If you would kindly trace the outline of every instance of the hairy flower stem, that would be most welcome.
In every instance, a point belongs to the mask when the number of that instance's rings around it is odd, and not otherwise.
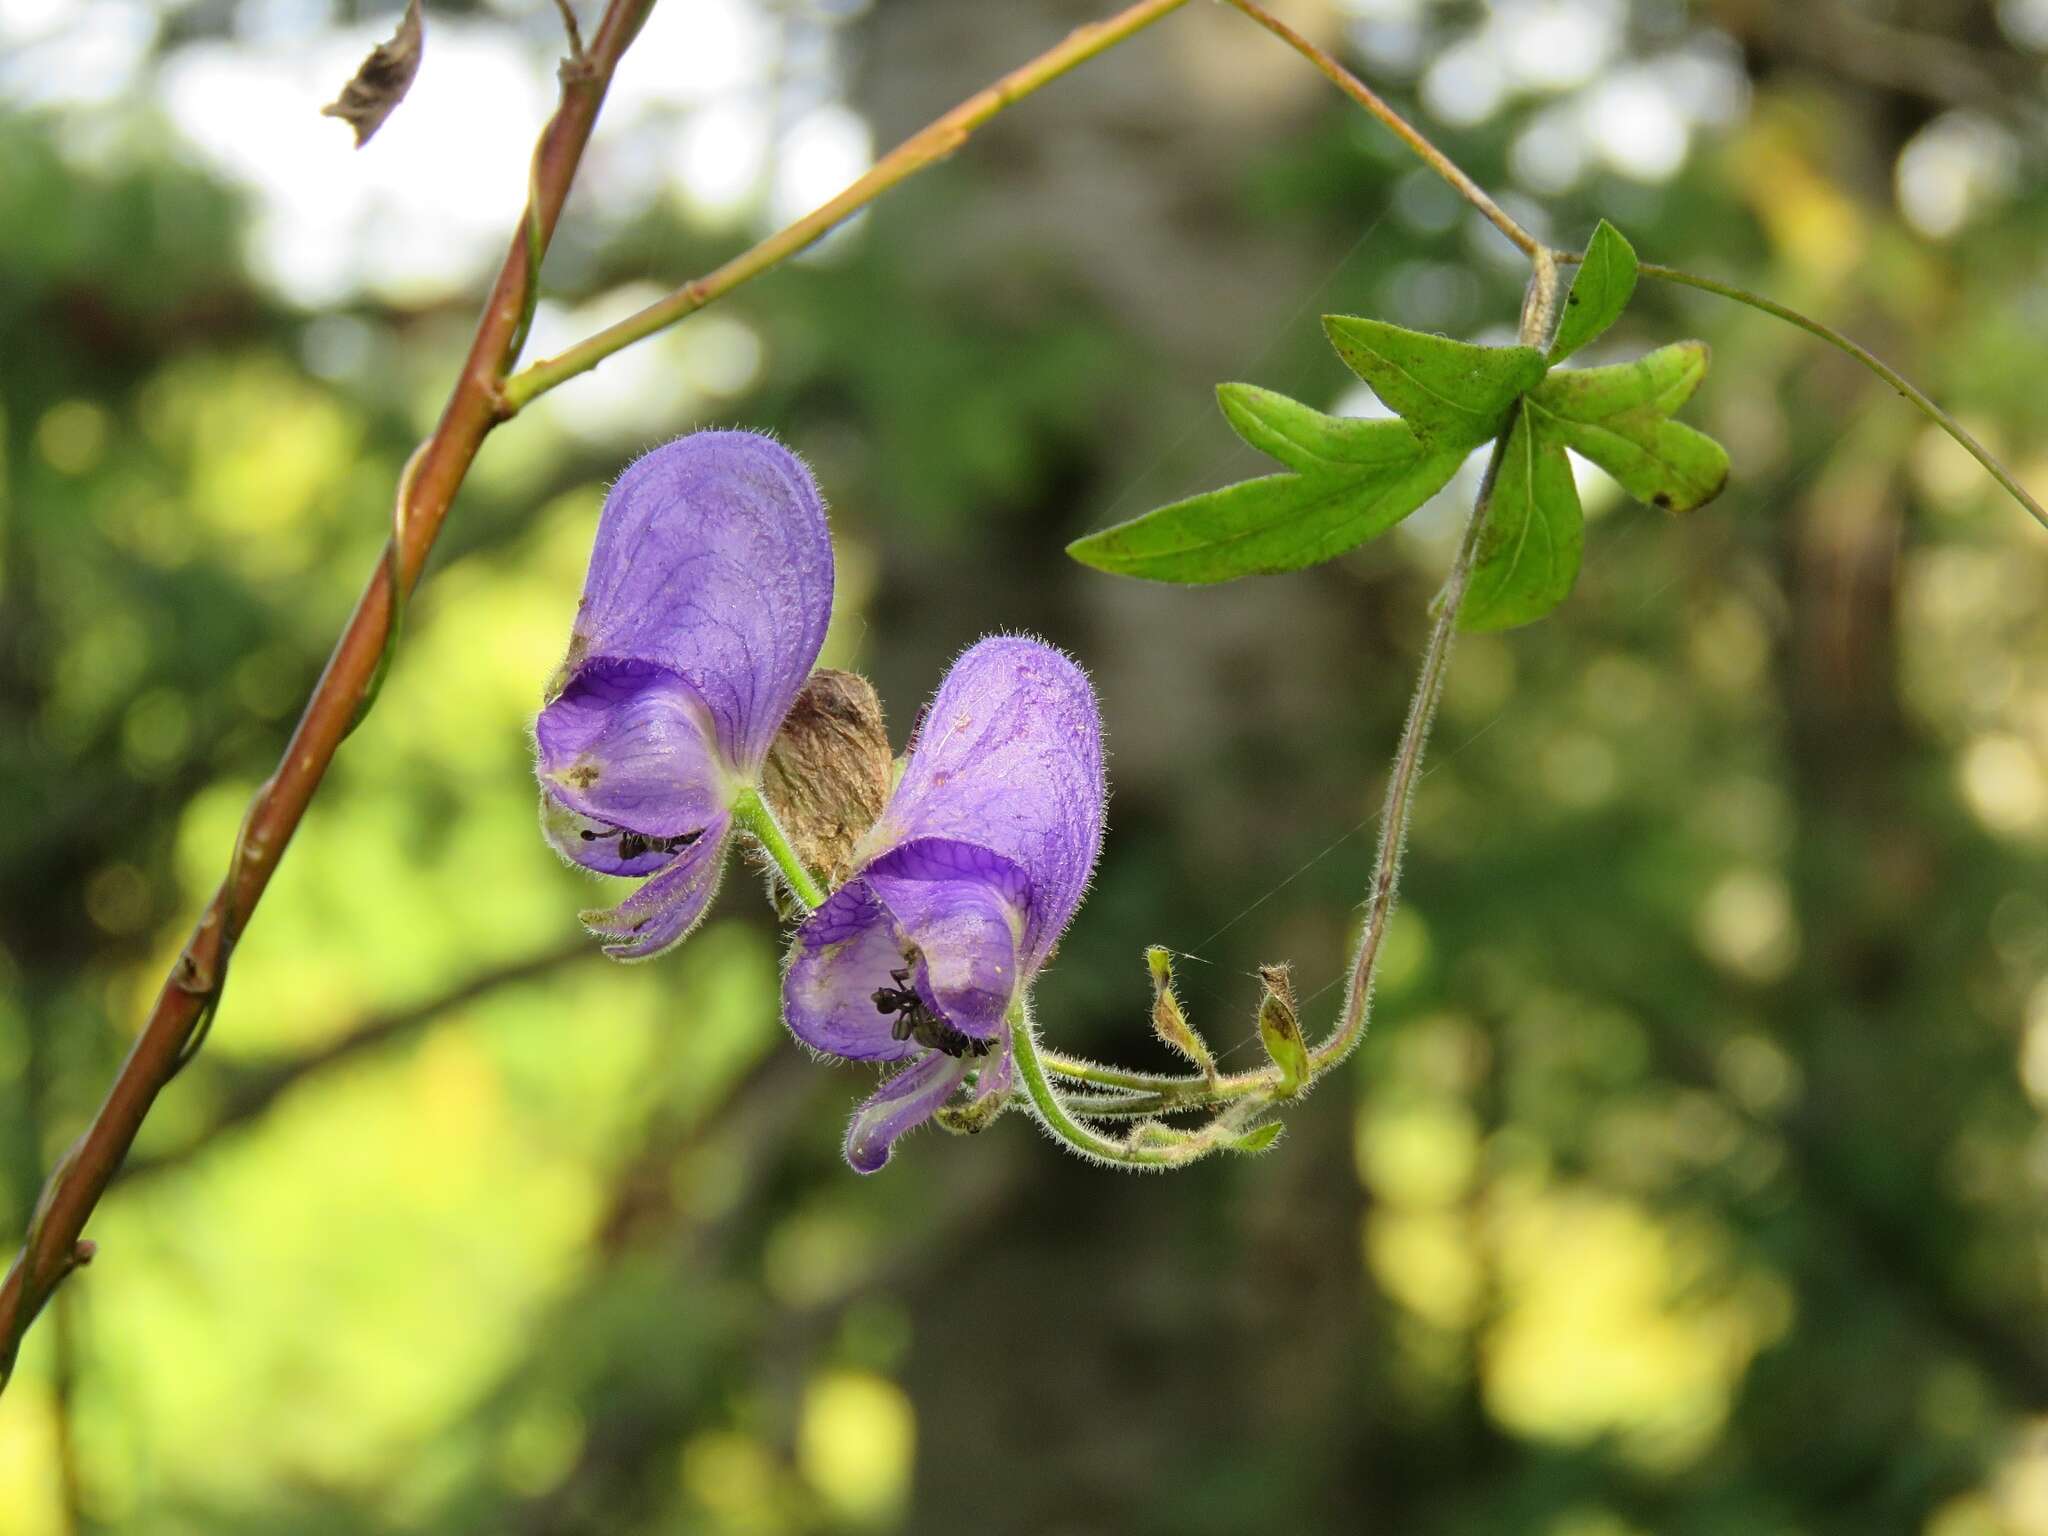
[[[1163,1167],[1186,1159],[1161,1150],[1133,1148],[1120,1140],[1101,1135],[1076,1119],[1053,1088],[1039,1054],[1033,1026],[1024,1008],[1014,1009],[1009,1020],[1012,1051],[1024,1097],[1048,1133],[1085,1157],[1122,1166]]]
[[[1351,966],[1344,1005],[1336,1028],[1311,1054],[1312,1071],[1318,1076],[1340,1063],[1362,1039],[1367,1023],[1376,964],[1397,899],[1400,867],[1415,786],[1447,675],[1458,620],[1508,439],[1521,409],[1519,405],[1496,441],[1451,568],[1435,602],[1436,615],[1389,779],[1363,933]],[[1521,343],[1540,348],[1546,345],[1555,322],[1559,293],[1557,264],[1548,251],[1538,249],[1519,327]]]
[[[1180,8],[1187,0],[1143,0],[1112,17],[1077,28],[1056,46],[978,92],[902,142],[834,198],[727,263],[552,358],[536,362],[505,381],[498,393],[500,413],[510,417],[543,392],[592,369],[611,355],[674,324],[743,283],[812,245],[837,225],[903,181],[949,157],[979,128],[1001,111]]]
[[[741,790],[734,807],[734,816],[740,826],[750,833],[774,862],[792,894],[809,910],[814,910],[825,902],[827,894],[807,869],[763,796],[750,786]]]
[[[1351,963],[1344,1006],[1330,1035],[1310,1052],[1311,1075],[1319,1076],[1341,1063],[1365,1035],[1376,963],[1397,901],[1401,855],[1426,746],[1447,675],[1457,624],[1506,443],[1514,423],[1512,417],[1497,440],[1453,563],[1435,602],[1435,618],[1423,658],[1416,691],[1397,747],[1382,813],[1373,880],[1367,895],[1365,925]],[[1127,1091],[1091,1095],[1061,1106],[1067,1117],[1130,1118],[1215,1105],[1273,1090],[1279,1079],[1272,1068],[1210,1080],[1199,1077],[1157,1077],[1102,1068],[1083,1061],[1048,1058],[1053,1072],[1094,1087]],[[1545,346],[1553,328],[1560,295],[1558,262],[1539,246],[1521,317],[1520,338],[1526,345]]]
[[[1363,1038],[1369,1016],[1374,973],[1398,895],[1401,856],[1426,747],[1446,680],[1456,629],[1513,420],[1512,416],[1497,439],[1453,562],[1435,602],[1435,618],[1389,778],[1363,932],[1351,963],[1344,1006],[1330,1035],[1309,1054],[1310,1077],[1318,1077],[1340,1064]],[[1013,1044],[1026,1097],[1049,1132],[1085,1155],[1122,1164],[1153,1166],[1188,1162],[1221,1144],[1215,1137],[1193,1137],[1178,1150],[1139,1148],[1087,1128],[1083,1118],[1129,1119],[1222,1104],[1280,1090],[1279,1073],[1272,1068],[1213,1079],[1128,1073],[1065,1057],[1040,1059],[1028,1020],[1012,1022]],[[1555,323],[1560,293],[1558,263],[1548,249],[1537,247],[1520,323],[1520,341],[1537,348],[1546,345]],[[1095,1088],[1120,1090],[1063,1100],[1046,1077],[1051,1072]]]

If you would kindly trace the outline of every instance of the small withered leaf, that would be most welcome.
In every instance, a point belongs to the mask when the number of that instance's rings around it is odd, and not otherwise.
[[[374,47],[335,101],[323,107],[320,114],[345,120],[355,131],[357,149],[366,144],[405,97],[418,73],[423,47],[423,22],[420,0],[411,0],[392,38]]]
[[[854,845],[880,815],[889,793],[892,760],[880,700],[871,683],[857,674],[822,668],[811,675],[785,719],[769,751],[761,780],[764,794],[806,867],[831,890],[852,873]]]

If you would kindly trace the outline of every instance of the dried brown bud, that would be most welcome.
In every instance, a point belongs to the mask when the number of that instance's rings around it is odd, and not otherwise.
[[[367,143],[409,91],[420,65],[423,42],[423,28],[420,0],[411,0],[392,38],[374,47],[335,101],[322,108],[320,114],[343,119],[355,130],[357,148]]]
[[[766,758],[761,789],[803,863],[828,890],[837,886],[852,873],[854,845],[881,814],[890,786],[892,762],[880,700],[871,684],[858,674],[822,668],[810,677],[788,714]]]

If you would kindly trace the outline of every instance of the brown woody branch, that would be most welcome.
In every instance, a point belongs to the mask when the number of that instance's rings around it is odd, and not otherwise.
[[[309,1052],[267,1065],[241,1068],[229,1081],[222,1108],[210,1124],[188,1143],[163,1151],[129,1159],[118,1176],[123,1188],[136,1180],[179,1167],[222,1135],[264,1115],[283,1095],[310,1077],[416,1034],[428,1025],[499,990],[537,980],[571,964],[597,956],[602,951],[580,932],[569,943],[470,975],[452,989],[419,1002],[368,1017]]]
[[[234,947],[340,744],[375,688],[393,628],[395,607],[411,591],[481,443],[497,419],[496,399],[537,275],[535,265],[555,227],[612,76],[654,0],[611,0],[577,67],[562,72],[560,101],[533,154],[533,203],[519,223],[442,416],[401,479],[394,536],[359,600],[271,778],[257,791],[223,882],[202,914],[102,1105],[78,1142],[58,1161],[37,1204],[22,1251],[0,1286],[0,1390],[11,1373],[22,1337],[59,1282],[91,1253],[80,1240],[88,1218],[109,1186],[157,1095],[188,1056],[215,1008]]]

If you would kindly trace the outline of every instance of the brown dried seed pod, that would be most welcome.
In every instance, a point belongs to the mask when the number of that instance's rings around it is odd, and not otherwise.
[[[888,795],[892,762],[880,700],[869,680],[854,673],[821,668],[810,677],[788,714],[766,758],[762,783],[766,799],[807,868],[828,890],[843,882],[852,871],[854,845],[880,815]]]

